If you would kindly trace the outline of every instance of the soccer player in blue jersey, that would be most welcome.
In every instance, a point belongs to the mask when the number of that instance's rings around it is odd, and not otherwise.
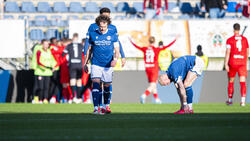
[[[200,57],[196,56],[191,56],[187,55],[187,56],[180,57],[174,60],[170,65],[167,71],[163,74],[159,76],[159,83],[164,86],[168,85],[172,82],[174,82],[179,96],[180,97],[181,109],[174,113],[193,113],[192,103],[193,95],[192,84],[197,77],[201,75],[204,67],[204,63],[202,59]]]
[[[99,26],[95,23],[93,23],[89,26],[88,31],[86,35],[86,37],[84,49],[85,49],[84,51],[84,55],[86,55],[89,45],[89,34],[92,32],[94,32],[99,29]],[[126,61],[124,52],[121,44],[119,40],[120,52],[121,56],[122,60],[121,59],[122,63],[122,68],[125,65]],[[99,12],[101,16],[102,15],[105,15],[110,16],[110,15],[111,12],[109,8],[103,7],[105,8],[101,8]],[[118,34],[116,26],[112,24],[111,24],[109,25],[108,26],[108,30],[113,33]]]
[[[94,114],[104,114],[106,113],[106,109],[101,105],[103,104],[99,104],[102,99],[101,87],[100,83],[103,82],[104,84],[104,102],[106,103],[110,103],[112,88],[112,84],[113,68],[116,64],[117,60],[119,56],[119,45],[118,38],[117,34],[116,34],[108,29],[108,25],[110,25],[111,21],[110,17],[105,15],[101,15],[96,18],[96,23],[99,27],[98,29],[93,32],[89,32],[89,39],[90,47],[89,47],[87,52],[86,57],[84,64],[85,68],[88,61],[87,59],[89,56],[90,51],[92,48],[92,54],[91,63],[92,61],[91,70],[91,77],[93,84],[93,88],[92,92],[94,107]],[[98,111],[98,107],[100,107],[100,112]],[[106,105],[107,108],[110,105]]]

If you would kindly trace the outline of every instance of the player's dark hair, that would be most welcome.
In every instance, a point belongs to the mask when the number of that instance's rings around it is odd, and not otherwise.
[[[102,8],[101,8],[99,12],[100,14],[107,13],[111,13],[110,9],[106,7]]]
[[[74,33],[73,36],[73,38],[78,38],[78,33]]]
[[[233,25],[234,30],[235,30],[239,31],[240,29],[240,24],[236,23]]]
[[[158,45],[159,47],[163,46],[163,41],[159,41]]]
[[[96,19],[95,21],[98,26],[100,26],[100,23],[103,22],[108,24],[109,26],[111,24],[111,20],[109,16],[103,15],[99,15]]]
[[[82,43],[85,42],[86,38],[83,38],[82,41]]]
[[[150,44],[155,43],[155,37],[151,36],[149,38],[149,42]]]
[[[50,38],[50,43],[52,44],[56,44],[57,40],[55,37],[51,37],[53,38]]]
[[[41,41],[41,45],[42,44],[47,41],[49,40],[46,39],[42,39]]]
[[[197,46],[197,51],[195,55],[199,56],[203,56],[202,46],[200,45]]]

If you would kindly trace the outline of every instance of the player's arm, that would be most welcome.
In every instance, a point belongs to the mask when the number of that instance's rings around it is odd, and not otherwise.
[[[84,55],[86,55],[88,50],[89,44],[90,44],[89,41],[90,33],[92,29],[92,25],[90,25],[88,29],[88,33],[87,31],[86,36],[84,48]]]
[[[44,67],[42,68],[47,68],[52,70],[54,68],[47,66],[45,66],[45,65],[41,63],[40,59],[41,55],[41,51],[39,51],[41,50],[37,51],[37,63],[38,65]]]
[[[123,50],[122,45],[119,40],[119,45],[120,49],[119,47],[120,51],[120,52],[122,60],[122,66],[123,68],[126,62],[126,60],[125,55]]]
[[[140,50],[142,50],[142,47],[138,46],[130,39],[129,39],[133,46]]]
[[[188,110],[187,99],[186,91],[184,86],[183,81],[179,80],[181,81],[179,81],[176,83],[175,84],[175,85],[177,89],[178,94],[180,98],[181,103],[182,101],[181,105],[183,106],[184,110],[184,111]]]
[[[68,50],[69,46],[68,44],[63,51],[62,56],[61,54],[62,59],[67,53],[68,55]]]
[[[171,42],[171,43],[166,46],[164,46],[161,48],[159,49],[162,50],[163,50],[171,46],[176,42],[177,38],[176,39]]]
[[[113,59],[111,63],[111,67],[115,67],[117,61],[119,57],[119,51],[120,53],[119,49],[120,51],[119,46],[119,42],[114,42],[114,52]]]
[[[226,52],[225,55],[225,59],[224,64],[225,62],[224,66],[225,64],[225,69],[228,73],[229,71],[229,65],[228,64],[231,50],[231,48],[230,44],[227,44]]]
[[[84,59],[85,57],[84,62],[84,69],[86,73],[88,72],[88,68],[87,65],[89,62],[91,52],[92,46],[89,45],[89,46],[86,52],[86,55],[84,55]],[[84,52],[85,52],[85,51],[84,50]]]

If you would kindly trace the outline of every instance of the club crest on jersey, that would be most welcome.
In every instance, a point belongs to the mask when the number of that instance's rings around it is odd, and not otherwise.
[[[98,36],[96,36],[96,39],[98,39]]]
[[[107,36],[107,40],[111,40],[111,36]]]

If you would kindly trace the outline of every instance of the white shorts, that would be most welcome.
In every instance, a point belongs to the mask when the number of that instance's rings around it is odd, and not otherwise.
[[[195,72],[199,77],[202,73],[203,69],[205,66],[203,59],[197,56],[196,57],[195,64],[193,68],[190,70],[193,72]]]
[[[100,79],[102,82],[107,83],[112,83],[113,71],[113,67],[102,67],[95,65],[91,65],[91,79]]]

